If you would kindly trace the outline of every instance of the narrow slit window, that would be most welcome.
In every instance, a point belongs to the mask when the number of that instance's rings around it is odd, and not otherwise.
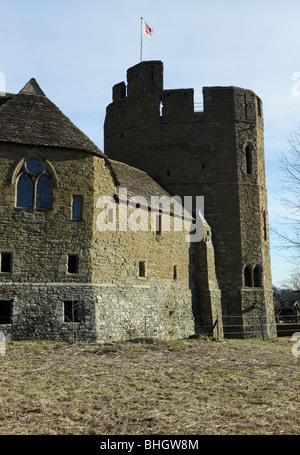
[[[248,114],[247,109],[248,111],[247,102],[247,96],[248,95],[244,94],[244,108],[245,118],[249,117],[248,116]]]
[[[0,324],[11,324],[12,320],[11,322],[12,303],[11,301],[0,301]]]
[[[64,322],[67,323],[79,322],[78,311],[78,302],[74,301],[65,301],[64,304]]]
[[[145,277],[146,275],[146,266],[145,261],[139,261],[139,277]]]
[[[267,240],[267,225],[266,216],[266,212],[267,211],[263,210],[263,221],[262,219],[263,225],[263,237],[266,242]]]
[[[110,208],[108,210],[108,221],[110,224],[114,223],[114,209]]]
[[[252,149],[249,144],[248,146],[247,144],[245,152],[246,156],[246,173],[248,174],[252,174],[253,169],[252,156]]]
[[[79,270],[79,260],[78,255],[74,255],[70,254],[69,256],[68,254],[68,273],[75,274],[77,274]]]
[[[156,235],[161,235],[162,233],[162,216],[160,213],[158,216],[157,214],[156,221]]]
[[[73,194],[72,201],[72,219],[81,219],[82,217],[82,196],[74,195]]]
[[[151,68],[151,74],[150,72],[151,76],[151,80],[153,83],[154,79],[154,69],[152,65]]]
[[[177,272],[177,265],[174,265],[173,268],[173,279],[176,280],[177,280],[178,275]]]
[[[12,254],[10,253],[1,253],[1,272],[4,273],[11,273],[12,271]]]

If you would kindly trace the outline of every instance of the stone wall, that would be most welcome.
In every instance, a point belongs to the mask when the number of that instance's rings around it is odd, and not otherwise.
[[[65,341],[70,341],[75,340],[79,341],[94,342],[98,339],[95,320],[95,296],[92,288],[88,283],[84,284],[75,283],[71,285],[65,282],[63,283],[25,283],[17,282],[19,283],[3,284],[0,287],[0,300],[10,300],[12,305],[11,310],[11,324],[0,324],[0,330],[3,331],[8,339],[19,340],[34,340],[43,339]],[[70,319],[65,323],[64,310],[64,301],[72,301],[78,309],[78,322]]]
[[[98,333],[99,340],[108,340],[127,339],[139,337],[147,337],[165,339],[183,338],[195,334],[195,329],[191,303],[191,293],[188,287],[171,284],[162,284],[147,283],[143,284],[134,284],[125,286],[120,284],[105,287],[99,286],[95,291],[97,300],[96,313],[96,321]]]
[[[169,338],[185,337],[193,334],[195,330],[194,309],[195,291],[191,280],[190,245],[186,238],[187,232],[163,232],[159,235],[151,230],[137,232],[99,231],[97,227],[97,218],[101,210],[96,206],[100,196],[114,196],[116,188],[111,169],[104,158],[73,150],[11,145],[2,145],[0,149],[0,179],[2,186],[0,197],[0,254],[9,251],[12,255],[12,268],[10,272],[0,273],[0,301],[11,301],[11,320],[9,324],[0,324],[0,330],[14,339],[43,339],[93,341],[103,341],[145,336]],[[53,171],[53,210],[24,209],[16,207],[16,188],[20,163],[31,157],[37,157],[50,166]],[[72,219],[72,195],[82,195],[83,206],[81,219]],[[77,309],[77,322],[65,321],[64,302],[73,302]],[[69,273],[67,266],[68,254],[78,254],[78,273]],[[145,277],[139,277],[139,261],[144,261],[146,266]],[[173,271],[176,264],[176,277]]]
[[[263,134],[263,114],[261,101],[252,91],[236,87],[203,87],[203,112],[195,112],[193,89],[168,90],[163,87],[163,64],[157,60],[138,64],[127,72],[127,93],[125,84],[118,84],[112,103],[107,108],[104,131],[105,141],[105,153],[110,157],[124,162],[143,170],[181,197],[190,195],[194,197],[194,207],[197,207],[196,196],[204,196],[204,215],[211,229],[214,249],[216,276],[222,296],[222,310],[224,316],[234,315],[243,318],[245,305],[243,289],[245,285],[243,272],[246,264],[250,263],[253,271],[256,264],[260,265],[263,274],[260,287],[262,291],[260,305],[264,314],[269,313],[273,304],[266,294],[272,292],[270,263],[270,248],[268,236],[264,239],[262,217],[265,210],[267,233],[268,229],[268,214],[265,178]],[[247,302],[252,295],[252,304],[258,299],[256,289],[247,289]],[[247,167],[246,150],[248,144],[251,149],[251,173]]]
[[[17,340],[28,339],[43,339],[67,341],[75,340],[88,342],[105,341],[112,341],[140,337],[149,337],[165,339],[183,338],[195,334],[195,323],[191,303],[191,291],[186,287],[178,285],[146,284],[135,284],[129,285],[102,283],[92,285],[87,283],[70,285],[66,283],[18,283],[11,285],[1,285],[0,294],[0,300],[10,300],[12,304],[11,324],[0,324],[0,329],[8,338]],[[64,318],[64,301],[73,301],[78,311],[78,317],[74,322],[70,319],[66,322]]]
[[[163,231],[159,234],[152,230],[151,221],[151,213],[146,209],[140,209],[141,216],[148,220],[148,230],[134,232],[129,229],[123,233],[119,231],[119,219],[120,205],[116,206],[116,231],[101,231],[95,229],[93,235],[93,247],[91,251],[91,257],[94,283],[107,283],[97,288],[96,311],[97,325],[100,339],[107,338],[114,339],[146,336],[169,338],[184,337],[195,333],[195,309],[197,298],[197,289],[192,279],[194,267],[190,257],[191,253],[191,245],[188,239],[188,233],[182,226],[182,231],[174,231],[174,218],[170,216],[170,231]],[[139,276],[139,262],[145,262],[145,277]],[[136,212],[136,208],[127,207],[128,219]],[[95,210],[94,224],[97,224],[97,217],[103,210]],[[101,192],[96,186],[95,195],[101,197]],[[164,219],[166,215],[162,215],[162,224],[164,227]],[[174,267],[176,267],[176,274],[174,277]]]

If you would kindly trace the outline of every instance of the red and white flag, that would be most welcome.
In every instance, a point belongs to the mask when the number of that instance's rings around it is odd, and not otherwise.
[[[154,30],[143,20],[143,33],[149,37],[151,40],[152,35]]]

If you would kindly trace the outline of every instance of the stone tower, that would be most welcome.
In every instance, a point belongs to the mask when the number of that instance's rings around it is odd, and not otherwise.
[[[159,61],[147,61],[130,68],[127,73],[127,86],[123,81],[113,87],[113,101],[107,108],[104,130],[104,152],[110,158],[118,160],[147,172],[150,176],[181,196],[204,196],[204,215],[211,228],[214,248],[216,273],[222,297],[224,332],[231,336],[241,332],[250,334],[260,315],[267,316],[267,321],[274,323],[272,283],[271,279],[267,200],[265,177],[264,142],[264,132],[262,102],[252,91],[236,87],[203,87],[203,112],[196,112],[194,108],[194,89],[166,90],[163,86],[163,64]]]

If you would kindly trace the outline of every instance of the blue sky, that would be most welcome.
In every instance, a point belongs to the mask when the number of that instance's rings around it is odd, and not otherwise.
[[[291,0],[209,0],[159,0],[50,0],[0,0],[0,73],[5,74],[6,90],[16,94],[32,76],[36,79],[49,98],[83,131],[103,150],[103,125],[106,107],[111,101],[112,86],[126,78],[126,70],[140,61],[140,16],[154,29],[153,39],[144,41],[143,54],[144,60],[163,60],[165,88],[194,88],[196,101],[202,101],[202,86],[233,85],[253,90],[263,101],[265,127],[265,153],[270,225],[275,228],[280,220],[276,213],[285,214],[284,209],[278,200],[279,183],[283,176],[280,170],[277,155],[282,152],[289,152],[288,134],[299,127],[300,96],[297,92],[293,75],[300,71],[300,2]],[[293,266],[289,261],[288,254],[276,248],[277,238],[271,234],[273,283],[279,285],[288,276]]]

